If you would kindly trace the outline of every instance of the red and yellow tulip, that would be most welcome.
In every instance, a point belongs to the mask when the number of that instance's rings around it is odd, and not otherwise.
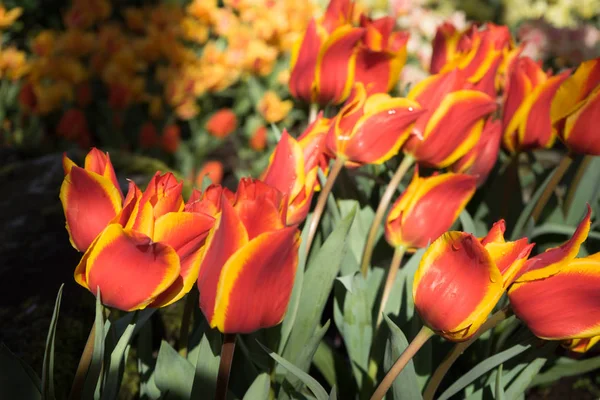
[[[124,200],[120,194],[108,156],[94,149],[86,159],[86,169],[80,168],[65,156],[64,163],[66,176],[61,189],[61,197],[72,242],[77,249],[85,252],[74,274],[77,283],[96,294],[99,288],[104,305],[127,311],[168,305],[178,300],[190,290],[196,280],[206,237],[213,225],[215,218],[203,213],[181,212],[184,206],[181,196],[182,182],[177,182],[172,174],[155,174],[143,194],[132,181],[127,196]]]
[[[208,246],[201,265],[197,283],[200,294],[200,307],[211,327],[219,329],[222,333],[247,333],[279,324],[285,315],[292,289],[298,260],[298,251],[300,240],[297,226],[286,227],[286,215],[287,201],[279,191],[257,180],[242,179],[233,202],[223,195],[221,199],[221,210],[216,222],[215,228],[208,240]]]
[[[558,90],[552,103],[551,112],[552,121],[559,127],[559,138],[575,153],[594,155],[600,155],[600,137],[596,128],[597,122],[600,117],[600,57],[582,63],[571,77],[565,80]]]
[[[426,110],[417,120],[413,130],[403,147],[404,152],[411,155],[420,163],[438,168],[445,168],[458,160],[473,148],[480,139],[485,120],[496,108],[496,104],[492,98],[483,92],[465,89],[465,79],[461,72],[455,71],[443,73],[428,77],[413,87],[407,97],[412,100],[417,101]]]
[[[511,305],[517,317],[523,321],[536,336],[549,340],[564,340],[592,338],[600,335],[600,299],[598,288],[600,284],[600,253],[581,258],[576,258],[580,247],[587,237],[590,227],[591,209],[588,205],[588,212],[570,239],[559,247],[549,249],[525,263],[519,270],[515,281],[508,293]]]
[[[425,253],[415,275],[413,287],[413,295],[416,309],[427,326],[446,339],[457,342],[464,341],[473,336],[484,322],[514,277],[517,270],[522,267],[534,244],[527,244],[527,239],[521,239],[515,242],[504,242],[504,221],[495,224],[486,237],[480,240],[470,234],[462,232],[447,232],[435,241]]]
[[[324,146],[325,135],[329,128],[329,119],[319,118],[308,127],[302,135],[311,139],[299,141],[291,137],[285,130],[273,154],[270,163],[262,178],[265,183],[287,195],[288,201],[287,224],[291,225],[300,223],[306,218],[314,192],[317,186],[317,175],[321,153]]]
[[[561,345],[565,348],[569,349],[571,351],[578,353],[585,353],[597,344],[600,340],[600,336],[595,336],[591,338],[579,339],[572,339],[563,341]]]
[[[356,61],[356,72],[355,81],[363,83],[368,93],[382,93],[390,91],[397,83],[403,66],[406,62],[407,53],[406,46],[410,35],[406,32],[393,31],[396,20],[391,17],[384,17],[374,20],[361,14],[360,26],[365,29],[365,34],[359,46]]]
[[[452,172],[463,173],[476,177],[478,187],[484,183],[497,161],[500,148],[502,133],[502,126],[500,120],[494,120],[489,117],[484,126],[480,139],[472,149],[451,166]]]
[[[512,153],[539,148],[548,148],[552,146],[556,138],[556,130],[552,125],[550,114],[550,107],[557,91],[562,82],[569,76],[569,70],[555,76],[550,76],[543,71],[539,64],[528,57],[520,57],[512,62],[509,69],[507,87],[504,100],[503,117],[503,143],[507,150]]]
[[[291,62],[291,72],[289,84],[291,94],[295,97],[310,103],[317,103],[321,105],[338,104],[344,101],[350,93],[355,76],[356,60],[356,46],[365,33],[365,29],[352,26],[353,3],[348,0],[333,0],[329,4],[324,16],[318,21],[314,19],[310,22],[304,35],[295,45],[292,51]]]
[[[383,93],[378,93],[368,96],[363,83],[356,83],[352,93],[333,121],[326,138],[326,144],[329,152],[336,157],[344,159],[346,167],[354,167],[366,164],[380,164],[395,156],[408,137],[415,122],[424,112],[416,101],[404,98],[396,98]]]
[[[458,44],[463,33],[457,30],[453,24],[449,22],[444,22],[443,24],[439,25],[432,43],[432,53],[429,72],[432,74],[438,74],[450,61],[456,57]]]
[[[394,247],[403,246],[407,248],[422,248],[448,230],[464,209],[476,190],[476,179],[468,175],[450,173],[440,174],[425,178],[419,177],[417,169],[411,182],[392,207],[388,215],[385,226],[385,235],[388,242]]]

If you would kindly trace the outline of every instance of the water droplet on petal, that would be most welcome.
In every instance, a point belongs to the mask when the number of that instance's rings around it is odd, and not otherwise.
[[[408,111],[411,112],[415,109],[412,107],[408,107]]]

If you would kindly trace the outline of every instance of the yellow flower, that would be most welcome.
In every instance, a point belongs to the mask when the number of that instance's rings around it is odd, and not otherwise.
[[[89,32],[85,32],[79,29],[71,28],[58,37],[56,46],[57,50],[71,56],[78,57],[86,56],[92,53],[96,45],[96,38],[95,34]]]
[[[205,23],[212,23],[213,19],[213,14],[217,8],[217,0],[194,0],[186,7],[186,12],[190,15]]]
[[[196,19],[191,17],[185,17],[181,23],[182,35],[184,39],[200,44],[204,44],[207,40],[209,34],[207,26]]]
[[[268,123],[275,123],[281,121],[289,114],[293,106],[293,102],[289,100],[282,101],[278,95],[273,91],[270,90],[265,92],[262,98],[259,102],[257,108],[259,112]]]
[[[0,4],[0,29],[5,29],[11,26],[22,14],[22,8],[18,7],[14,8],[10,10],[6,10],[4,6]]]
[[[24,52],[20,51],[13,47],[11,47],[4,49],[0,49],[0,77],[6,77],[12,80],[17,80],[21,78],[29,72],[30,66],[27,62],[26,55]]]
[[[49,56],[54,50],[56,42],[56,33],[51,30],[43,30],[33,39],[32,46],[33,53],[39,56]]]
[[[64,103],[73,101],[74,97],[73,86],[64,81],[60,81],[44,85],[35,85],[34,88],[35,97],[37,100],[37,110],[39,114],[44,115],[61,108]]]

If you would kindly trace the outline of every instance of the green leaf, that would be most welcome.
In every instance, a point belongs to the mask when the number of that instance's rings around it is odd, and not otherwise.
[[[478,364],[457,380],[439,396],[438,400],[446,400],[458,393],[481,376],[505,362],[531,348],[532,339],[527,339],[524,343],[518,344],[483,361]]]
[[[496,374],[495,393],[495,397],[494,395],[495,400],[503,400],[506,398],[502,381],[503,369],[503,364],[500,364],[500,365],[497,370]]]
[[[256,377],[254,381],[244,395],[243,400],[249,400],[268,399],[270,390],[270,377],[268,373],[262,373]]]
[[[2,398],[11,399],[36,400],[41,399],[41,382],[33,370],[11,352],[4,344],[0,343],[0,371],[3,371],[0,375],[0,392]]]
[[[273,359],[303,382],[314,395],[316,396],[317,400],[328,400],[329,396],[323,387],[313,378],[305,372],[301,370],[296,366],[259,343],[259,344]]]
[[[155,374],[156,359],[153,355],[153,339],[152,324],[146,324],[140,331],[138,335],[136,348],[137,352],[137,358],[138,374],[140,378],[139,391],[139,399],[157,399],[161,397],[161,392],[156,385]]]
[[[304,371],[308,371],[312,361],[315,353],[319,345],[326,333],[329,328],[330,324],[330,320],[326,320],[326,324],[316,330],[314,334],[306,344],[300,353],[296,360],[295,365],[299,368]]]
[[[535,386],[542,385],[556,381],[562,378],[584,374],[597,369],[600,368],[600,356],[589,359],[578,361],[565,357],[559,358],[553,366],[543,373],[536,375],[529,386],[530,388]]]
[[[373,336],[372,313],[368,298],[366,291],[367,287],[366,281],[361,273],[357,272],[354,276],[352,283],[353,292],[347,291],[344,285],[338,285],[335,290],[334,307],[334,319],[346,346],[352,365],[354,374],[359,386],[362,387],[362,382],[365,371],[368,371],[369,365],[369,355]]]
[[[160,347],[155,369],[155,381],[156,385],[163,393],[167,393],[165,398],[170,399],[189,399],[191,394],[194,377],[194,368],[191,363],[177,353],[167,342],[163,340]]]
[[[340,270],[341,261],[348,248],[347,236],[355,214],[355,210],[343,219],[329,236],[305,272],[296,317],[287,343],[284,348],[283,357],[289,360],[296,360],[305,345],[314,334],[320,322],[322,313],[333,286],[334,281]],[[301,254],[305,253],[301,250]]]
[[[104,338],[105,334],[104,325],[104,308],[101,301],[101,297],[100,288],[98,288],[96,297],[95,318],[94,327],[95,331],[94,338],[94,346],[89,368],[85,380],[82,392],[82,398],[89,399],[93,398],[97,388],[101,385],[101,372],[104,355]]]
[[[372,222],[374,218],[374,211],[369,207],[360,208],[359,203],[355,200],[339,200],[338,202],[340,209],[341,215],[345,216],[349,214],[356,208],[356,215],[348,236],[349,248],[350,250],[345,257],[353,257],[356,262],[351,262],[347,261],[342,264],[341,275],[350,275],[358,271],[367,236]]]
[[[582,218],[586,211],[586,203],[594,204],[598,198],[600,190],[600,157],[585,156],[579,168],[586,168],[580,180],[569,185],[569,193],[567,198],[571,200],[570,204],[565,203],[565,207],[567,207],[565,220],[568,225],[576,225]]]
[[[511,234],[511,241],[514,241],[521,237],[527,225],[530,221],[532,212],[545,189],[551,181],[554,176],[559,168],[558,165],[546,178],[542,183],[537,189],[532,197],[522,211],[518,218],[514,228]]]
[[[539,357],[530,362],[527,366],[518,376],[506,390],[505,394],[505,398],[509,400],[517,399],[520,395],[524,394],[525,391],[529,385],[545,364],[547,361],[547,357]],[[555,346],[548,346],[551,347]]]
[[[394,381],[391,390],[394,400],[419,400],[423,399],[418,382],[412,359]],[[390,332],[386,345],[384,360],[384,367],[385,371],[389,371],[395,362],[409,345],[408,341],[399,327],[386,315],[383,315]]]
[[[196,363],[195,375],[193,380],[192,393],[191,398],[194,399],[201,398],[211,393],[215,393],[216,389],[216,383],[220,361],[220,356],[217,349],[221,347],[219,343],[213,343],[212,347],[208,337],[205,333],[200,342],[198,352],[198,357]]]
[[[59,313],[64,285],[63,283],[59,289],[56,299],[52,317],[47,337],[44,355],[42,373],[42,399],[55,399],[54,376],[54,361],[55,339]]]
[[[473,219],[466,209],[459,214],[459,219],[462,227],[462,231],[468,233],[472,233],[470,234],[476,235],[477,231],[475,225],[475,223]]]
[[[119,392],[126,354],[136,326],[136,318],[134,316],[130,324],[125,329],[111,354],[109,364],[107,367],[106,381],[102,395],[102,399],[111,400],[117,398]],[[137,315],[137,311],[133,313]]]
[[[329,400],[337,400],[337,389],[335,385],[334,385],[331,390],[329,396]]]

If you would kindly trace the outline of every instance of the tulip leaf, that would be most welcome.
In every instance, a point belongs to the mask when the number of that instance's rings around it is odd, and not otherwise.
[[[258,375],[253,382],[244,395],[243,400],[268,399],[270,390],[270,377],[268,373],[263,373]]]
[[[586,203],[593,204],[597,201],[600,190],[600,157],[589,156],[585,156],[579,167],[574,182],[570,182],[567,200],[564,204],[565,220],[568,225],[575,225],[579,223],[586,211]]]
[[[346,216],[356,208],[356,215],[348,236],[349,248],[350,251],[346,254],[346,258],[342,264],[341,271],[341,275],[350,275],[359,270],[359,264],[361,260],[367,236],[372,222],[374,218],[374,211],[369,207],[360,208],[359,203],[355,200],[338,200],[342,216]],[[375,244],[379,239],[383,230],[379,230]]]
[[[94,394],[101,384],[101,372],[104,355],[104,337],[105,333],[104,326],[104,308],[101,301],[101,297],[100,288],[97,289],[94,328],[94,346],[92,356],[86,378],[84,384],[82,394],[82,398],[94,398]]]
[[[531,344],[535,339],[531,338],[506,350],[496,354],[481,362],[475,366],[469,371],[457,380],[439,396],[438,400],[446,400],[458,393],[474,381],[489,371],[495,368],[501,364],[531,348]]]
[[[32,369],[26,364],[12,353],[4,344],[0,343],[0,371],[3,371],[0,375],[0,392],[2,398],[11,399],[36,400],[41,399],[41,384],[40,380]]]
[[[503,381],[502,377],[503,373],[503,364],[500,364],[496,372],[495,392],[494,395],[495,400],[502,400],[506,399],[503,385]]]
[[[596,357],[584,360],[578,361],[565,357],[559,358],[551,368],[544,372],[535,376],[529,386],[529,388],[542,385],[556,381],[564,377],[568,377],[587,373],[600,368],[600,356],[596,356]]]
[[[540,198],[548,185],[552,180],[555,174],[559,172],[560,166],[557,166],[545,179],[542,183],[537,189],[532,197],[522,211],[519,216],[511,234],[511,241],[514,241],[518,239],[522,236],[525,229],[531,218],[532,213]]]
[[[296,360],[295,365],[299,368],[304,371],[308,371],[313,358],[316,351],[319,345],[326,333],[329,328],[330,324],[330,320],[326,320],[328,321],[321,327],[317,329],[312,337],[311,337],[302,350]]]
[[[523,394],[536,375],[537,375],[546,363],[548,358],[542,357],[538,357],[528,364],[527,366],[518,376],[505,391],[505,398],[509,400],[516,399],[519,395]],[[555,347],[553,346],[547,346],[550,347]]]
[[[165,392],[167,399],[189,399],[192,391],[192,384],[194,380],[194,367],[190,362],[178,354],[167,342],[163,340],[160,347],[155,369],[155,381],[156,385],[164,395]]]
[[[470,233],[474,235],[477,233],[475,223],[473,219],[466,209],[464,209],[459,215],[459,219],[462,227],[462,231],[468,233]]]
[[[194,378],[190,398],[194,399],[204,397],[206,394],[215,393],[216,389],[216,383],[220,361],[220,357],[217,348],[221,347],[216,343],[211,344],[209,336],[207,336],[213,332],[207,332],[202,338],[200,342],[198,351]]]
[[[260,346],[276,361],[287,370],[294,375],[303,382],[312,393],[316,396],[317,400],[328,400],[329,396],[325,389],[320,385],[318,381],[305,372],[300,369],[290,362],[284,358],[278,355],[261,344],[259,343]]]
[[[373,336],[372,315],[371,309],[366,292],[367,286],[366,282],[362,274],[358,272],[353,276],[352,286],[353,292],[348,291],[343,284],[337,285],[334,292],[334,319],[346,346],[352,364],[352,368],[359,387],[363,386],[363,378],[369,367],[369,355]]]
[[[156,385],[156,361],[153,355],[153,348],[152,344],[153,336],[152,324],[145,324],[138,334],[136,350],[137,350],[137,358],[138,374],[140,378],[139,391],[139,397],[142,399],[156,399],[161,396],[161,392]]]
[[[102,399],[111,400],[117,398],[120,389],[121,377],[123,372],[124,364],[129,347],[130,342],[133,336],[136,325],[136,319],[134,315],[130,323],[123,332],[118,341],[110,356],[109,363],[106,369],[107,370],[106,381],[102,395]],[[134,314],[138,315],[138,310]]]
[[[412,359],[394,381],[391,390],[394,400],[407,400],[422,399],[421,390],[418,384],[413,362]],[[386,315],[383,316],[389,329],[389,336],[387,340],[384,359],[384,367],[385,371],[389,371],[395,362],[409,345],[407,338],[399,327]]]
[[[321,320],[321,316],[333,286],[335,280],[340,270],[341,263],[348,248],[347,237],[355,215],[355,209],[340,222],[326,240],[314,259],[308,266],[304,276],[297,312],[289,338],[282,354],[284,358],[295,362],[305,345],[315,333]]]
[[[333,385],[328,398],[330,400],[337,400],[337,389],[335,385]]]
[[[339,389],[341,398],[351,398],[356,392],[355,383],[353,379],[351,371],[346,367],[347,363],[344,357],[337,351],[330,346],[326,341],[321,341],[314,356],[313,361],[314,366],[319,370],[327,382],[332,388],[335,384]]]
[[[52,317],[47,337],[44,355],[41,381],[42,395],[42,399],[55,399],[54,376],[54,359],[55,341],[59,312],[60,309],[64,284],[62,284],[59,289],[56,299]]]

